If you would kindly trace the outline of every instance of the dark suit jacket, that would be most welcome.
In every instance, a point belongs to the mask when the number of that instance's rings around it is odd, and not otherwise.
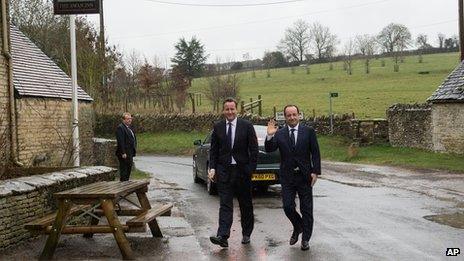
[[[214,124],[211,138],[210,159],[210,168],[215,169],[218,177],[218,181],[228,181],[225,170],[228,167],[231,155],[235,159],[237,166],[240,170],[251,178],[251,172],[256,169],[258,153],[258,144],[256,134],[252,124],[249,121],[238,118],[235,133],[234,144],[232,150],[228,147],[226,139],[227,138],[226,131],[226,121],[222,120]]]
[[[134,135],[133,137],[129,129],[122,123],[118,125],[116,133],[117,145],[116,155],[120,158],[122,157],[122,154],[126,154],[128,159],[131,159],[136,156],[136,139],[135,132],[132,131]]]
[[[280,171],[280,177],[281,183],[291,182],[294,172],[294,170],[297,166],[303,174],[308,174],[303,176],[309,181],[310,173],[321,174],[321,162],[319,148],[315,131],[313,128],[305,126],[300,123],[298,130],[297,140],[295,148],[291,145],[288,125],[280,129],[279,129],[271,140],[265,140],[265,149],[268,153],[279,149],[281,158]]]

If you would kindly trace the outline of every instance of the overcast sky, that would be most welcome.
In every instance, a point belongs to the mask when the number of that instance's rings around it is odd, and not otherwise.
[[[194,35],[204,44],[209,57],[208,62],[215,62],[218,57],[222,61],[243,61],[243,55],[247,53],[253,58],[262,58],[264,51],[275,50],[279,40],[283,37],[285,29],[293,24],[299,18],[311,23],[317,21],[329,27],[338,37],[342,43],[358,34],[377,34],[383,27],[392,22],[404,24],[409,28],[414,38],[420,33],[428,34],[431,45],[436,45],[436,35],[440,32],[450,36],[458,34],[458,1],[454,0],[289,0],[160,0],[166,2],[186,4],[227,5],[261,4],[265,3],[285,2],[287,3],[255,6],[219,7],[174,5],[161,3],[156,0],[104,0],[105,32],[110,44],[115,44],[126,53],[136,50],[151,62],[156,55],[163,65],[174,55],[174,44],[182,37],[189,39]],[[98,15],[89,15],[88,18],[98,26]]]

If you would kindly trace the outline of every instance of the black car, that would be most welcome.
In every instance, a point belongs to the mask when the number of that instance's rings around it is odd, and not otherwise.
[[[264,142],[266,138],[267,126],[255,125],[254,126],[258,139],[259,151],[256,171],[252,173],[252,181],[253,187],[263,192],[267,190],[269,185],[275,184],[279,184],[279,174],[280,156],[278,151],[270,153],[266,153],[264,147]],[[209,159],[209,155],[211,138],[211,134],[210,132],[204,140],[197,140],[193,143],[196,146],[193,155],[193,177],[195,183],[206,182],[207,186],[207,190],[210,195],[216,194],[216,184],[208,179]]]

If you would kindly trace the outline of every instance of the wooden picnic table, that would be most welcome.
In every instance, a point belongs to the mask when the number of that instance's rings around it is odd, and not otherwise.
[[[94,183],[54,194],[58,208],[57,212],[26,224],[26,228],[33,231],[49,234],[45,245],[40,257],[40,259],[48,260],[52,258],[61,234],[84,234],[85,237],[92,237],[94,233],[112,233],[118,245],[124,259],[135,259],[130,244],[125,234],[127,232],[145,232],[147,223],[154,237],[163,237],[155,217],[162,215],[169,215],[173,204],[165,204],[158,208],[152,208],[146,194],[149,182],[148,180],[136,180],[134,181],[114,181]],[[84,214],[91,215],[90,225],[71,225],[67,224],[67,219],[76,212],[84,210]],[[134,209],[121,209],[118,203],[122,200],[125,200],[139,208]],[[119,216],[136,216],[123,224],[121,223]],[[126,196],[135,193],[140,205],[127,198]],[[105,216],[109,225],[98,225],[100,218]]]

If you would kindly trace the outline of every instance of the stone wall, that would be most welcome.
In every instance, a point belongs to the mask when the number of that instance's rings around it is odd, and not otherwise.
[[[93,167],[85,167],[46,174],[0,181],[0,251],[17,244],[33,236],[28,231],[24,229],[24,224],[38,218],[51,211],[56,209],[55,201],[53,198],[53,193],[96,182],[114,180],[116,174],[116,170],[112,168],[99,166]]]
[[[117,167],[119,164],[118,160],[115,154],[116,148],[117,147],[116,140],[108,139],[97,138],[93,138],[93,140],[94,148],[93,146],[94,160],[93,165],[99,165],[106,166]]]
[[[442,152],[464,154],[464,103],[436,103],[432,105],[431,120],[432,118],[432,134],[433,150]]]
[[[387,111],[387,117],[389,124],[389,140],[392,146],[421,148],[431,150],[433,146],[432,143],[432,109],[430,104],[394,104]]]
[[[28,166],[67,166],[72,165],[71,153],[72,151],[71,100],[40,98],[23,97],[16,100],[17,105],[19,161]],[[93,161],[93,141],[94,115],[91,103],[83,102],[79,102],[79,126],[80,148],[81,165],[92,165]]]
[[[362,120],[353,119],[351,122],[351,131],[352,129],[351,139],[356,142],[362,145],[366,145],[376,143],[385,143],[389,141],[389,122],[385,119],[380,119]]]
[[[2,51],[0,57],[0,176],[2,173],[9,157],[9,153],[10,149],[9,144],[9,127],[8,110],[9,106],[8,91],[8,61]],[[0,21],[0,50],[3,50],[3,26],[1,18]]]
[[[214,114],[197,114],[193,115],[189,114],[137,114],[133,116],[133,128],[137,133],[148,132],[162,132],[175,130],[180,131],[206,131],[211,130],[214,122],[223,118],[222,115]],[[95,131],[96,135],[115,135],[116,126],[122,121],[120,115],[96,114],[96,126]],[[337,134],[351,136],[351,115],[334,116],[334,133]],[[318,133],[326,134],[330,132],[330,126],[329,117],[323,116],[314,118],[301,120],[304,124],[313,126]],[[261,117],[249,114],[239,116],[248,120],[255,124],[266,125],[270,117]]]
[[[175,130],[178,131],[208,131],[212,129],[213,122],[223,118],[217,114],[197,114],[193,115],[177,114],[134,114],[133,127],[136,133],[149,132],[162,132]],[[388,123],[384,120],[363,120],[361,124],[349,114],[343,115],[335,115],[333,120],[334,126],[334,134],[351,138],[362,143],[383,142],[388,142]],[[120,115],[110,114],[96,114],[96,127],[95,131],[96,135],[101,135],[106,136],[110,135],[114,136],[117,125],[122,121]],[[330,118],[327,116],[319,116],[312,118],[307,118],[302,120],[303,124],[314,127],[318,134],[330,134]],[[261,117],[249,114],[239,116],[257,124],[262,125],[266,125],[270,117]]]

